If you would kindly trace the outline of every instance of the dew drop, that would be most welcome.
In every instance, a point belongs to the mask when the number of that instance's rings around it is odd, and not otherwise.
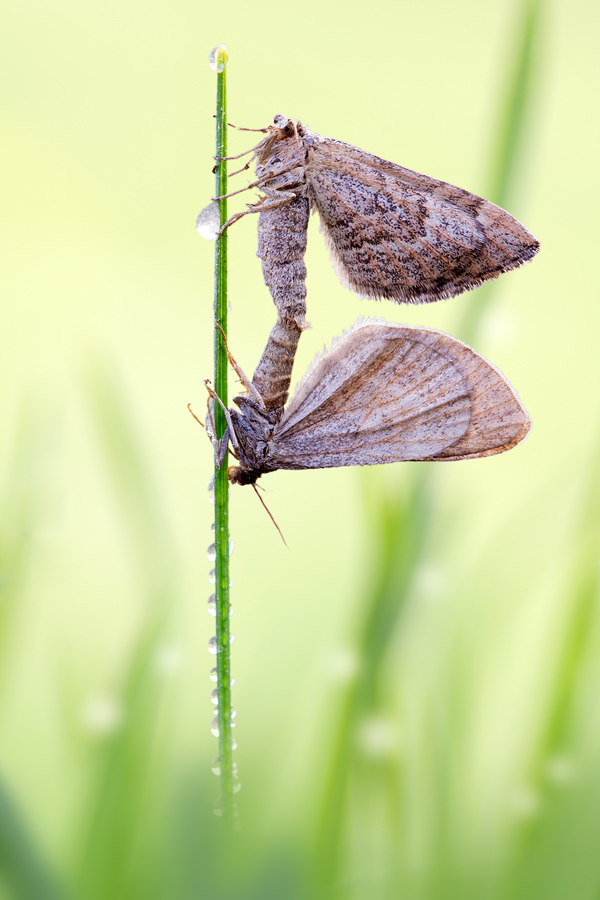
[[[230,686],[234,686],[235,684],[235,678],[231,678],[230,682]]]
[[[232,721],[236,716],[236,710],[231,710],[231,714],[230,716]]]
[[[218,679],[216,667],[213,667],[210,672],[210,680],[216,683]]]
[[[234,642],[235,638],[235,636],[234,635],[230,635],[229,642],[231,645]],[[230,614],[231,616],[231,611]]]
[[[222,810],[220,809],[213,809],[213,814],[218,817],[221,817],[222,815]]]
[[[214,689],[211,693],[211,702],[216,705],[218,704],[218,689]]]
[[[220,736],[219,735],[219,730],[218,717],[215,716],[212,721],[211,726],[211,733],[216,737]]]
[[[211,51],[209,55],[209,64],[212,69],[218,73],[220,73],[224,71],[228,58],[226,48],[224,44],[220,44]]]
[[[216,574],[215,569],[211,569],[209,573],[209,581],[212,585],[216,583]]]
[[[234,739],[231,744],[232,750],[236,750],[238,746],[237,742]]]
[[[221,770],[220,771],[220,766],[216,765],[218,766],[214,766],[211,770],[216,776],[220,776]]]
[[[240,783],[233,785],[232,789],[233,793],[238,793],[241,789],[242,786],[241,783]]]
[[[215,531],[215,525],[214,520],[211,524],[211,531],[214,535]]]
[[[220,208],[219,203],[212,201],[210,204],[203,208],[197,217],[196,222],[196,229],[199,235],[205,239],[213,242],[217,239],[221,224],[220,217]]]
[[[216,636],[214,636],[209,640],[208,647],[209,652],[213,655],[217,655],[217,641]]]
[[[216,598],[214,593],[208,598],[208,611],[211,616],[216,616]]]
[[[213,542],[207,549],[207,559],[213,563],[216,559],[216,550],[215,545]]]
[[[233,539],[230,539],[229,542],[229,556],[231,557],[234,547],[234,543]]]
[[[208,485],[209,503],[214,504],[214,475],[210,480]]]

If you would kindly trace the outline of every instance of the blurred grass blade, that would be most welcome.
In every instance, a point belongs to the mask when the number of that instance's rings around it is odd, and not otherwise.
[[[127,409],[124,399],[124,388],[115,375],[114,367],[96,357],[87,368],[86,382],[92,416],[106,465],[113,483],[120,513],[127,524],[133,547],[139,555],[141,564],[154,572],[154,563],[172,553],[172,545],[167,532],[165,514],[159,503],[154,482],[148,470],[147,459],[142,449],[143,443],[135,433],[135,411]]]
[[[158,674],[157,651],[164,632],[164,618],[159,616],[148,622],[131,655],[121,694],[121,725],[109,736],[105,736],[96,761],[95,772],[87,800],[87,822],[81,829],[81,856],[76,875],[77,897],[81,900],[104,900],[108,897],[121,897],[136,900],[162,896],[157,891],[156,875],[164,862],[162,851],[154,830],[162,833],[164,776],[162,771],[165,731]],[[169,599],[167,595],[160,598],[162,606]]]
[[[122,388],[107,367],[97,361],[89,371],[87,380],[90,406],[107,467],[115,489],[116,513],[129,537],[130,555],[144,601],[140,634],[126,663],[119,699],[120,703],[118,720],[111,734],[104,736],[95,763],[95,772],[87,799],[86,823],[81,829],[81,851],[76,876],[78,898],[82,900],[104,900],[108,897],[126,897],[130,900],[161,896],[157,874],[163,860],[156,832],[163,820],[161,809],[165,736],[158,662],[159,646],[164,637],[167,620],[178,601],[177,562],[153,481],[133,427],[134,417],[125,407]]]
[[[369,497],[371,547],[380,549],[370,566],[371,582],[365,593],[365,614],[356,645],[361,661],[360,669],[344,700],[327,772],[314,849],[314,887],[327,896],[337,881],[344,838],[343,825],[348,818],[346,805],[353,774],[368,780],[370,776],[361,765],[356,749],[356,731],[359,721],[377,713],[379,684],[389,642],[401,623],[412,590],[414,579],[425,561],[428,537],[435,512],[435,504],[432,497],[430,464],[422,464],[417,476],[414,465],[408,470],[411,480],[404,499],[384,485],[377,495],[378,500]],[[515,183],[523,155],[525,126],[533,99],[536,82],[537,56],[534,52],[540,25],[540,0],[529,0],[522,11],[518,54],[509,64],[514,73],[507,106],[500,116],[499,136],[490,199],[508,196]],[[478,290],[470,299],[461,334],[470,343],[489,303],[489,292],[482,303],[482,290]],[[382,804],[390,829],[394,830],[396,812],[382,796]],[[368,486],[373,476],[365,472],[363,483]],[[372,790],[377,790],[377,778],[373,771]]]
[[[13,632],[13,626],[19,599],[25,584],[30,565],[32,535],[39,523],[45,490],[40,475],[43,439],[40,424],[45,418],[43,410],[36,404],[24,403],[21,408],[18,434],[12,462],[2,491],[0,509],[0,687],[6,670],[6,650]],[[47,454],[47,441],[44,449]]]
[[[56,879],[39,853],[27,828],[2,784],[0,782],[0,894],[19,900],[67,900],[68,894]]]
[[[554,655],[547,695],[551,700],[530,763],[528,777],[532,790],[544,801],[544,816],[534,818],[527,828],[523,828],[514,849],[511,889],[524,896],[530,883],[537,883],[547,900],[559,900],[567,889],[563,861],[580,855],[580,865],[570,866],[568,894],[572,896],[588,896],[590,879],[600,886],[600,861],[589,845],[586,834],[597,835],[600,828],[600,782],[597,775],[598,744],[597,731],[600,720],[580,722],[581,695],[591,693],[595,697],[600,676],[600,580],[599,576],[600,540],[600,443],[598,440],[585,484],[586,495],[581,505],[578,521],[573,525],[571,564],[564,583],[568,601],[562,604],[569,614],[561,630],[562,642]],[[595,859],[595,872],[590,871],[590,861]],[[577,890],[578,877],[582,883]],[[580,752],[587,746],[587,753]]]
[[[526,151],[530,136],[529,124],[535,107],[539,102],[540,80],[540,35],[542,23],[541,13],[543,0],[526,0],[520,12],[521,21],[515,31],[519,36],[516,54],[510,65],[513,71],[512,77],[507,79],[508,88],[504,108],[499,117],[486,198],[520,217],[523,203],[517,188],[521,181],[526,160]],[[476,342],[477,332],[501,281],[497,280],[488,283],[465,297],[465,311],[458,332],[462,340],[469,344]]]
[[[521,178],[530,140],[530,123],[533,117],[532,113],[538,99],[540,61],[538,57],[542,0],[529,0],[524,4],[520,14],[521,20],[516,29],[520,41],[513,64],[513,76],[511,81],[507,80],[508,87],[504,111],[500,118],[494,145],[495,151],[487,196],[491,201],[502,207],[510,207],[515,203],[519,204],[519,195],[516,190]]]

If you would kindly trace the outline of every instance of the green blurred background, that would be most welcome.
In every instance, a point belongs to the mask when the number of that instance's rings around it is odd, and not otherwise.
[[[0,898],[343,898],[600,900],[600,622],[598,600],[600,501],[597,262],[599,4],[591,2],[317,2],[289,5],[178,3],[23,3],[7,10],[1,40],[2,432],[0,467]],[[534,420],[530,438],[509,454],[477,461],[268,475],[266,499],[290,546],[287,550],[250,489],[232,488],[233,665],[242,831],[224,842],[211,809],[219,788],[210,766],[218,743],[211,734],[209,574],[211,447],[185,408],[205,409],[203,378],[212,377],[212,245],[197,237],[193,220],[213,192],[215,75],[208,65],[208,52],[221,41],[228,47],[229,121],[260,128],[282,112],[318,131],[502,202],[543,244],[538,259],[492,286],[441,304],[412,308],[358,300],[338,284],[313,218],[307,256],[310,330],[302,338],[294,376],[298,379],[315,353],[362,314],[437,328],[468,339],[510,378]],[[246,217],[230,232],[230,348],[247,371],[253,371],[275,317],[256,257],[256,220]],[[246,150],[254,136],[230,131],[230,152]]]

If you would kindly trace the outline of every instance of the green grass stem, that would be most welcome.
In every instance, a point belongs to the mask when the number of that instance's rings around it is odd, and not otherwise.
[[[514,31],[520,32],[516,51],[512,61],[512,72],[506,81],[508,86],[503,105],[499,112],[495,132],[488,187],[486,198],[520,217],[519,201],[516,196],[517,186],[521,180],[526,149],[529,142],[529,124],[537,98],[539,64],[538,49],[540,36],[542,0],[527,0],[520,14],[522,19]],[[460,338],[472,345],[493,298],[499,282],[494,280],[468,296],[459,330]]]
[[[433,473],[426,463],[418,474],[413,470],[411,484],[400,493],[390,492],[388,485],[376,491],[380,501],[375,503],[372,494],[373,482],[366,473],[364,479],[369,508],[374,561],[371,567],[372,580],[365,592],[366,599],[364,616],[356,638],[357,653],[360,660],[359,670],[343,701],[330,756],[314,846],[314,872],[321,891],[327,896],[337,882],[343,855],[344,823],[349,818],[348,803],[350,785],[360,777],[360,758],[356,751],[356,733],[361,721],[378,713],[381,702],[380,685],[390,639],[400,626],[413,589],[414,579],[426,560],[435,512],[432,484]],[[509,196],[519,173],[524,129],[533,98],[534,72],[532,49],[537,39],[540,0],[530,0],[524,7],[517,50],[512,59],[514,77],[508,103],[500,111],[497,132],[497,151],[491,179],[495,200]],[[472,297],[462,324],[461,334],[468,342],[473,339],[488,308],[488,295],[481,289]]]
[[[231,698],[229,568],[229,491],[227,453],[220,467],[215,464],[214,483],[215,513],[215,578],[217,662],[217,681],[219,745],[220,793],[221,812],[227,826],[231,826],[234,808],[231,714]],[[228,397],[227,372],[228,361],[225,341],[227,333],[227,228],[217,238],[215,250],[214,344],[215,366],[215,388],[217,395],[226,406]],[[217,72],[216,138],[216,197],[223,197],[227,192],[227,160],[226,71],[227,55],[223,45],[214,49],[210,62]],[[226,428],[225,416],[219,404],[214,403],[214,412],[216,437],[221,440]],[[221,227],[227,219],[227,200],[219,200]]]

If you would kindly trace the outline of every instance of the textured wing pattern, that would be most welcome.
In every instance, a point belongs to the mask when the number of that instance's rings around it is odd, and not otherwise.
[[[334,267],[343,284],[363,297],[391,299],[400,302],[427,302],[453,296],[515,267],[532,258],[540,247],[537,239],[509,213],[489,202],[460,188],[412,171],[343,143],[311,134],[306,173],[309,196],[320,215],[321,225]]]
[[[531,419],[521,403],[515,391],[499,370],[464,344],[454,341],[458,346],[456,360],[469,381],[471,391],[472,417],[467,433],[452,447],[437,453],[431,458],[454,460],[493,455],[510,449],[523,440],[531,430]]]
[[[313,365],[298,388],[271,440],[265,470],[314,468],[387,463],[401,460],[454,459],[498,453],[516,444],[529,431],[529,420],[513,390],[500,373],[464,344],[442,333],[404,326],[367,322],[344,336]]]

